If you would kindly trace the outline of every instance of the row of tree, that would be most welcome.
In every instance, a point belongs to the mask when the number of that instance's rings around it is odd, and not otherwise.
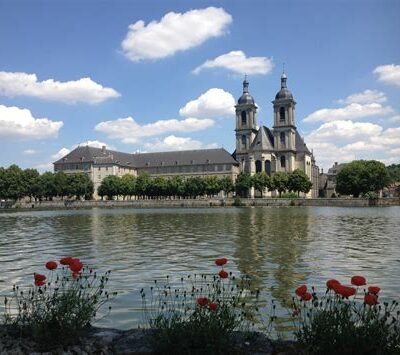
[[[141,198],[159,198],[172,197],[195,198],[199,196],[212,196],[216,195],[222,191],[226,194],[236,191],[236,193],[243,197],[247,196],[250,188],[254,187],[262,195],[266,189],[271,191],[278,190],[279,194],[285,191],[292,191],[298,193],[302,192],[306,193],[310,191],[312,184],[304,172],[296,170],[291,173],[279,172],[270,177],[265,172],[257,173],[252,176],[245,173],[239,174],[234,184],[230,177],[219,177],[213,176],[184,178],[180,176],[169,178],[163,176],[152,178],[147,174],[142,174],[137,177],[130,175],[125,175],[121,177],[111,175],[103,179],[103,180],[97,191],[98,195],[110,199],[120,196],[124,199],[134,196]]]
[[[73,198],[83,198],[90,199],[94,192],[94,187],[93,183],[87,175],[82,173],[68,174],[61,172],[54,173],[48,172],[41,174],[35,169],[27,169],[23,170],[16,165],[12,165],[7,168],[0,167],[0,198],[3,199],[17,200],[26,197],[37,200],[45,199],[50,200],[55,197],[64,198],[64,197]]]

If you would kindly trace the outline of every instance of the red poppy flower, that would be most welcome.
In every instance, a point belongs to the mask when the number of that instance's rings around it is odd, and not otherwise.
[[[327,288],[331,290],[334,289],[334,285],[340,285],[340,282],[335,279],[331,279],[327,281],[326,284]]]
[[[355,295],[356,291],[357,290],[353,287],[346,286],[340,285],[338,288],[337,286],[335,292],[341,295],[346,298],[348,298],[351,296]]]
[[[58,265],[56,261],[48,261],[46,264],[46,268],[49,270],[53,270],[57,268]]]
[[[45,285],[47,283],[45,281],[37,280],[35,280],[35,285],[40,287],[41,286]]]
[[[74,273],[78,273],[82,270],[83,266],[83,263],[78,259],[74,259],[70,262],[69,266],[72,272],[73,271]]]
[[[372,294],[377,295],[380,291],[381,289],[379,287],[375,286],[371,286],[369,287],[368,288],[368,292]]]
[[[68,256],[69,257],[64,257],[60,259],[60,263],[63,265],[69,265],[73,259],[72,257]]]
[[[302,297],[307,291],[307,286],[305,285],[301,285],[303,286],[299,286],[295,291],[296,295],[300,297]]]
[[[351,284],[352,284],[356,286],[361,286],[366,285],[366,279],[362,276],[353,276],[351,279]]]
[[[370,305],[370,306],[377,305],[378,303],[378,299],[376,295],[372,294],[366,294],[364,297],[364,303]]]
[[[34,273],[34,279],[36,283],[36,281],[41,282],[39,281],[44,281],[46,280],[46,276],[41,274]]]
[[[219,306],[217,303],[210,303],[208,307],[209,307],[210,310],[215,311],[216,311]]]
[[[221,270],[219,273],[220,278],[224,279],[229,277],[229,275],[225,270]]]
[[[206,297],[199,297],[197,300],[197,304],[203,307],[208,305],[209,303],[209,299]]]
[[[220,258],[215,260],[215,264],[218,266],[222,266],[226,264],[228,261],[228,259],[226,258]]]
[[[307,301],[311,300],[313,298],[311,293],[307,292],[305,292],[301,297],[302,300]]]

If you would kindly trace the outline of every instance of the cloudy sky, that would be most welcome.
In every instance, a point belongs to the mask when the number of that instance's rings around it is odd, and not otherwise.
[[[378,159],[388,163],[400,163],[400,1],[368,1],[203,1],[108,1],[0,0],[0,167],[15,163],[25,168],[52,169],[51,163],[80,144],[104,145],[124,152],[192,149],[223,147],[232,153],[234,149],[234,105],[241,93],[244,74],[249,76],[250,91],[259,107],[258,125],[272,126],[272,101],[279,88],[283,62],[288,76],[288,85],[297,101],[296,122],[299,131],[315,154],[318,165],[326,169],[336,161],[342,162],[357,159]]]

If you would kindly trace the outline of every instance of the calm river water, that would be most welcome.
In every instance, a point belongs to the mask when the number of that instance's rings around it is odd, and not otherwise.
[[[41,272],[45,261],[67,255],[73,255],[101,270],[112,270],[110,286],[119,292],[110,315],[97,324],[125,329],[136,326],[141,319],[139,290],[150,285],[154,279],[169,275],[174,276],[197,272],[215,272],[214,258],[225,256],[229,259],[228,270],[237,273],[247,273],[253,276],[257,287],[268,297],[272,296],[280,302],[290,299],[296,286],[303,283],[316,286],[318,290],[325,291],[325,279],[334,277],[345,283],[353,274],[362,274],[372,283],[382,287],[382,297],[400,299],[400,207],[364,208],[306,208],[302,207],[276,208],[258,208],[168,209],[103,209],[48,211],[0,212],[0,296],[9,293],[14,283],[25,285],[31,283],[33,271]]]

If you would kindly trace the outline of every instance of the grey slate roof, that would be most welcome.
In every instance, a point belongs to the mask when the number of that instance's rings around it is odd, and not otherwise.
[[[296,129],[295,144],[296,142],[296,151],[299,152],[303,152],[308,154],[312,154],[311,153],[308,148],[304,142],[303,138],[300,135]]]
[[[68,154],[53,164],[91,162],[95,164],[116,164],[122,166],[127,166],[139,168],[162,166],[201,164],[239,164],[228,151],[222,148],[216,149],[210,149],[166,152],[152,153],[136,153],[132,154],[87,146],[81,146],[76,148]]]
[[[256,136],[251,145],[250,149],[256,151],[261,150],[259,151],[269,150],[273,151],[274,149],[274,140],[273,135],[269,128],[268,128],[264,126],[260,127]]]
[[[155,166],[165,166],[201,164],[238,164],[238,163],[229,152],[222,148],[217,149],[206,149],[200,150],[178,151],[167,152],[134,154],[135,162],[135,167],[140,168]]]

